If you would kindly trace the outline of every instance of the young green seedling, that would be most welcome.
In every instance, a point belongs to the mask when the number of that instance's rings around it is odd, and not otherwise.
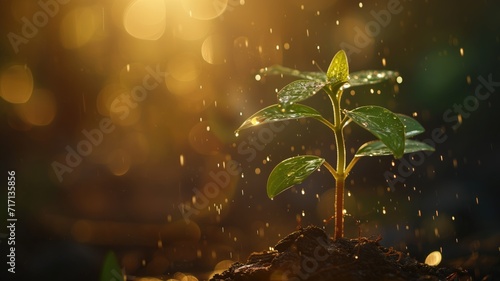
[[[271,122],[303,118],[315,118],[332,130],[334,135],[337,160],[335,168],[323,158],[313,155],[304,155],[292,157],[284,160],[273,169],[267,181],[267,195],[271,198],[291,187],[302,182],[322,165],[331,173],[335,180],[335,200],[334,212],[335,222],[334,239],[343,237],[344,210],[344,191],[345,181],[351,170],[360,158],[366,156],[373,156],[392,155],[396,158],[401,158],[403,154],[426,150],[435,150],[430,146],[422,142],[408,139],[423,132],[424,128],[414,119],[408,116],[394,113],[383,107],[371,105],[363,106],[350,110],[341,109],[341,100],[344,89],[377,83],[396,77],[397,73],[393,71],[376,71],[372,70],[356,72],[349,74],[348,60],[345,52],[341,50],[334,56],[326,73],[318,72],[303,72],[281,66],[273,66],[262,69],[261,74],[270,74],[288,75],[301,78],[285,86],[277,93],[278,103],[267,107],[250,116],[236,131]],[[373,134],[378,140],[368,142],[362,145],[347,165],[345,140],[343,130],[351,121]],[[316,110],[308,106],[298,103],[320,92],[325,91],[331,101],[333,113],[333,122],[325,118]]]

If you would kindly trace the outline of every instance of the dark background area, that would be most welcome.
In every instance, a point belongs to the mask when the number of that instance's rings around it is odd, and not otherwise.
[[[29,277],[56,280],[98,280],[105,253],[113,251],[128,276],[161,276],[178,279],[195,278],[202,280],[231,261],[244,261],[251,252],[265,250],[300,225],[318,224],[332,234],[333,224],[322,222],[333,214],[333,178],[323,169],[301,184],[269,201],[265,191],[266,180],[273,167],[283,159],[300,154],[318,154],[335,164],[334,140],[331,132],[314,120],[291,121],[273,135],[269,144],[256,143],[269,128],[265,126],[243,131],[236,137],[233,132],[244,120],[259,109],[276,102],[275,92],[293,79],[280,76],[254,77],[260,68],[275,64],[310,71],[326,71],[333,55],[342,47],[349,55],[350,70],[377,69],[397,69],[404,82],[389,82],[344,92],[345,109],[373,103],[416,118],[427,130],[418,140],[431,139],[436,129],[447,139],[435,145],[436,151],[426,156],[403,181],[390,188],[384,175],[388,172],[398,175],[401,161],[386,157],[361,159],[348,178],[346,204],[346,237],[382,237],[381,245],[401,250],[423,262],[430,252],[442,251],[443,265],[467,268],[479,280],[485,276],[500,279],[499,139],[500,39],[499,3],[494,1],[307,1],[217,0],[209,1],[167,0],[37,1],[20,0],[2,2],[0,60],[1,172],[6,187],[8,170],[16,171],[16,278]],[[373,137],[354,125],[346,131],[348,155]],[[103,133],[79,161],[68,157],[70,151],[91,142],[82,131]],[[321,93],[304,102],[331,117],[326,95]],[[136,91],[138,86],[149,87],[132,106],[121,99]],[[7,219],[7,189],[2,190],[0,219],[3,226]],[[471,98],[483,81],[494,81],[479,92],[490,95],[477,103]],[[7,255],[6,227],[0,231],[2,257]],[[237,163],[240,171],[228,178],[230,163]],[[59,179],[53,163],[67,166]],[[189,217],[180,209],[199,205]],[[102,132],[102,121],[111,120],[109,132]],[[124,113],[111,105],[118,100]],[[26,22],[39,23],[30,31]],[[457,122],[460,104],[465,110]],[[46,10],[39,3],[51,3]]]

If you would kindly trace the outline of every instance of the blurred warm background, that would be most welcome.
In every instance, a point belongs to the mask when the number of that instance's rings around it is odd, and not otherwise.
[[[333,214],[333,180],[322,170],[300,185],[270,201],[265,194],[265,182],[272,168],[285,158],[299,154],[318,154],[335,162],[333,139],[329,131],[315,121],[304,120],[244,131],[237,138],[233,131],[256,110],[276,102],[275,92],[292,79],[257,75],[259,68],[275,64],[311,71],[325,71],[333,55],[342,47],[348,52],[351,70],[388,69],[398,70],[403,80],[350,91],[345,97],[345,108],[374,103],[414,117],[429,129],[420,139],[432,138],[432,131],[437,128],[448,137],[406,177],[390,189],[383,173],[398,173],[399,162],[388,157],[362,159],[351,173],[346,201],[346,237],[382,235],[382,244],[404,250],[423,262],[432,251],[441,251],[444,265],[461,266],[471,270],[477,278],[499,273],[500,231],[499,185],[498,94],[500,90],[500,39],[499,4],[492,1],[427,1],[381,0],[376,1],[288,0],[14,0],[1,2],[0,103],[2,142],[2,172],[16,170],[17,264],[19,274],[46,280],[98,280],[105,253],[114,251],[127,278],[152,276],[182,280],[203,280],[235,261],[244,261],[250,252],[265,250],[300,225],[317,224],[332,232],[333,224],[322,222]],[[347,131],[350,154],[372,137],[352,125]],[[322,93],[305,102],[331,117]],[[481,93],[492,93],[480,101],[470,98],[481,84]],[[2,199],[0,205],[5,211],[7,202]],[[5,222],[7,213],[1,212],[0,218]]]

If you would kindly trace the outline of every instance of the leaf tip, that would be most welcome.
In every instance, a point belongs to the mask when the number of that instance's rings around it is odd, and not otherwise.
[[[347,82],[349,79],[349,71],[347,53],[342,49],[337,52],[333,58],[327,71],[327,77],[328,79],[332,79],[338,81],[343,81]]]

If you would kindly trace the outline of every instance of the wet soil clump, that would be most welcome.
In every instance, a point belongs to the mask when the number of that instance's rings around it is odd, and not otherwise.
[[[342,238],[334,241],[320,228],[314,226],[298,229],[281,240],[274,246],[274,250],[252,253],[245,264],[237,262],[225,271],[214,276],[210,281],[265,281],[275,280],[304,281],[319,281],[324,280],[355,281],[368,280],[401,281],[405,280],[434,281],[440,280],[451,281],[468,281],[472,279],[468,273],[459,269],[429,266],[421,263],[401,252],[381,246],[378,239],[369,239],[365,238],[349,239]]]

